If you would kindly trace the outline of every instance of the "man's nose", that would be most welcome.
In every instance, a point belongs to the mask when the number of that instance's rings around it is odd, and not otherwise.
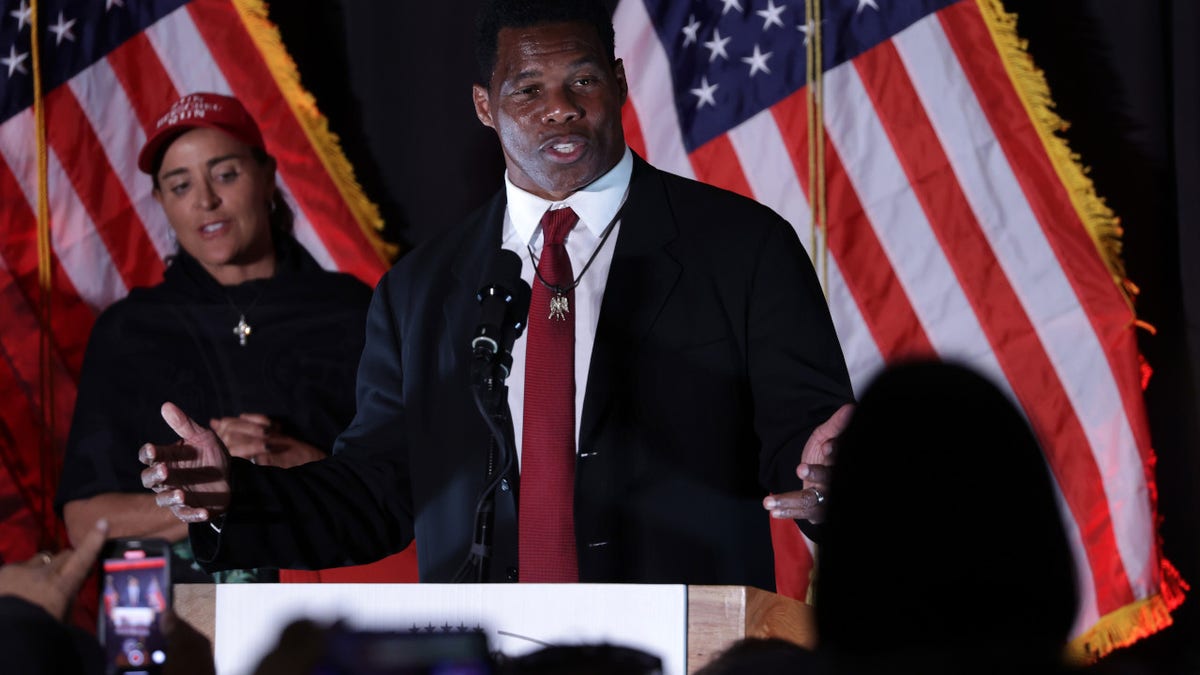
[[[552,89],[548,92],[547,105],[543,117],[543,122],[553,124],[572,121],[582,116],[582,109],[577,102],[575,94],[567,87],[559,89]]]

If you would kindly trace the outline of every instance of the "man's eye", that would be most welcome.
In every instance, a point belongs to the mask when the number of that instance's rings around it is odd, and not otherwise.
[[[513,92],[514,95],[520,97],[528,97],[533,96],[537,94],[539,90],[537,86],[530,86],[526,87],[520,88]]]

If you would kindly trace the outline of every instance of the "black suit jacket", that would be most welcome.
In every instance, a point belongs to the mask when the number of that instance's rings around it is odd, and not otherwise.
[[[768,516],[759,503],[766,492],[799,489],[794,471],[811,430],[852,397],[848,376],[819,283],[793,229],[770,209],[739,196],[659,171],[637,158],[599,317],[581,423],[576,470],[575,517],[581,581],[740,584],[775,588]],[[323,567],[377,559],[417,540],[421,580],[450,581],[469,550],[475,505],[487,470],[489,435],[470,398],[470,340],[479,312],[475,298],[484,265],[500,246],[505,200],[503,191],[464,223],[405,257],[379,282],[368,317],[367,342],[360,365],[356,419],[338,439],[332,459],[284,471],[235,461],[233,508],[219,537],[206,525],[191,528],[198,558],[213,568],[264,565]],[[513,471],[497,498],[492,580],[515,580],[518,477]]]

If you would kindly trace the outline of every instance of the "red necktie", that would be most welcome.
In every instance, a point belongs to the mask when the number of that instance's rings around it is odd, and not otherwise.
[[[573,271],[563,240],[579,219],[569,207],[547,211],[542,218],[543,246],[533,286],[527,333],[522,455],[519,506],[519,579],[523,582],[575,582],[579,579],[574,526],[575,406],[574,355],[575,323],[573,301]],[[550,289],[547,285],[564,289],[562,295]]]

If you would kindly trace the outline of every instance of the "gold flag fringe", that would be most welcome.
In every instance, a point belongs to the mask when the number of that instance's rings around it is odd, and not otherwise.
[[[1067,656],[1075,664],[1089,664],[1116,650],[1131,644],[1171,625],[1174,621],[1169,613],[1183,602],[1185,593],[1190,587],[1168,561],[1164,559],[1160,561],[1160,593],[1122,607],[1104,616],[1087,632],[1071,641],[1067,647]]]
[[[1058,115],[1043,71],[1036,66],[1027,50],[1028,41],[1020,38],[1016,29],[1017,15],[1006,11],[1001,0],[976,0],[1012,82],[1032,121],[1060,180],[1066,188],[1072,204],[1093,240],[1115,283],[1132,311],[1137,289],[1127,278],[1121,256],[1123,232],[1119,218],[1098,194],[1079,155],[1070,149],[1065,139],[1059,134],[1069,128],[1069,124]]]
[[[1043,71],[1037,68],[1027,50],[1028,42],[1020,38],[1016,29],[1017,15],[1006,11],[1001,0],[976,0],[1011,80],[1073,205],[1130,309],[1138,289],[1127,277],[1121,257],[1122,231],[1119,218],[1098,194],[1079,155],[1071,151],[1065,139],[1060,134],[1070,125],[1057,114]],[[1170,612],[1181,604],[1189,587],[1172,565],[1159,554],[1160,581],[1158,593],[1137,601],[1105,615],[1085,633],[1071,641],[1067,648],[1067,656],[1076,663],[1089,663],[1173,624]],[[1135,319],[1133,324],[1153,331],[1152,327]]]
[[[399,251],[395,245],[385,242],[380,236],[384,223],[376,205],[366,196],[355,176],[353,168],[341,149],[338,137],[329,128],[328,120],[318,110],[315,99],[302,85],[296,64],[285,49],[278,28],[269,21],[267,3],[263,0],[233,0],[233,4],[294,115],[304,130],[326,170],[365,235],[382,260],[387,264],[395,259]]]

